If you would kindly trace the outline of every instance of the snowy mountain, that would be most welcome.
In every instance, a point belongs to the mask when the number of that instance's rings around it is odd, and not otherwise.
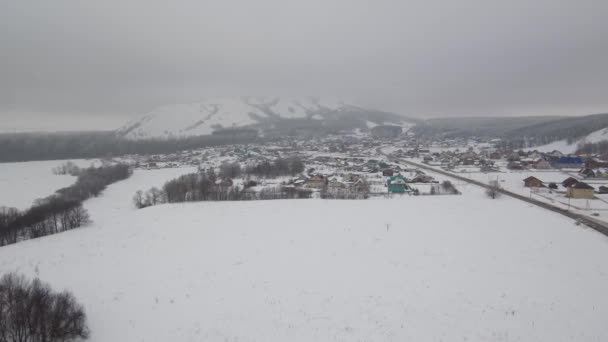
[[[345,115],[357,116],[363,121],[373,121],[377,123],[406,124],[408,120],[395,114],[366,109],[347,104],[341,101],[315,98],[282,98],[260,97],[242,97],[240,98],[210,98],[198,103],[169,105],[158,108],[140,118],[121,127],[117,132],[121,136],[128,139],[169,138],[178,138],[212,134],[214,130],[239,127],[261,125],[271,125],[277,122],[292,119],[321,120],[339,118]]]

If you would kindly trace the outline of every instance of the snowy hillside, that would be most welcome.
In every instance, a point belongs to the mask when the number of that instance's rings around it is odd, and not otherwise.
[[[118,130],[118,134],[129,139],[164,138],[176,138],[211,134],[215,130],[219,128],[226,128],[241,127],[264,122],[271,122],[283,119],[307,119],[320,120],[330,116],[348,112],[355,108],[360,112],[361,108],[352,106],[338,100],[332,100],[313,98],[299,98],[243,97],[241,98],[211,98],[199,103],[170,105],[158,108],[138,119],[127,124]]]
[[[537,150],[541,152],[551,152],[557,150],[563,153],[575,153],[579,146],[588,143],[598,143],[604,141],[608,141],[608,127],[598,130],[593,132],[586,136],[575,141],[569,144],[567,140],[559,140],[545,145],[528,148],[527,150]]]
[[[597,232],[574,225],[569,219],[513,199],[487,200],[481,189],[463,186],[463,196],[409,196],[387,200],[344,201],[336,200],[284,200],[245,202],[207,202],[158,206],[136,211],[129,200],[135,190],[159,183],[191,170],[187,169],[137,170],[130,179],[110,185],[103,195],[85,203],[96,223],[92,226],[0,248],[0,273],[16,270],[29,276],[37,275],[57,289],[69,288],[86,307],[92,332],[91,341],[557,341],[607,341],[605,319],[608,314],[607,240]]]

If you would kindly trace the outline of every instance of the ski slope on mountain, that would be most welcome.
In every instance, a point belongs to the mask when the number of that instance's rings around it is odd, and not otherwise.
[[[127,124],[117,132],[121,135],[130,139],[161,138],[176,138],[210,134],[218,128],[229,128],[246,126],[268,120],[303,118],[310,118],[340,109],[345,104],[337,100],[323,100],[312,98],[304,98],[300,99],[288,98],[244,97],[240,98],[211,98],[199,103],[170,105],[161,107],[149,113],[137,120]]]
[[[463,196],[408,196],[392,199],[360,200],[286,200],[239,202],[207,202],[156,206],[137,211],[129,203],[134,191],[161,183],[190,169],[168,169],[149,171],[138,170],[130,179],[110,185],[103,195],[85,203],[96,223],[88,227],[0,248],[0,273],[14,270],[49,281],[55,289],[69,288],[86,307],[92,332],[91,341],[565,341],[603,341],[608,339],[605,318],[608,314],[608,265],[608,240],[597,232],[577,226],[569,219],[510,198],[488,200],[478,187],[459,185]]]
[[[566,139],[562,140],[555,141],[545,145],[529,148],[526,150],[536,150],[540,152],[551,152],[555,150],[559,151],[563,153],[575,153],[579,146],[589,143],[598,143],[604,141],[608,141],[608,127],[593,132],[588,135],[573,142],[569,143]]]

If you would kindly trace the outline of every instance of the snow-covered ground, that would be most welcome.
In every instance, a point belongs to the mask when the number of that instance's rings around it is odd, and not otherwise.
[[[567,218],[507,197],[489,201],[477,186],[462,186],[463,196],[408,196],[391,199],[357,200],[287,200],[244,202],[207,202],[156,206],[137,211],[131,207],[133,191],[161,185],[164,181],[191,169],[137,170],[130,179],[110,185],[103,195],[85,203],[95,223],[84,228],[0,248],[0,273],[14,270],[49,281],[56,289],[69,288],[86,307],[92,332],[91,341],[498,341],[607,341],[605,318],[608,314],[608,264],[608,239],[595,231],[577,226]]]
[[[56,175],[52,173],[52,169],[66,162],[65,160],[56,160],[54,161],[39,161],[12,163],[0,163],[0,206],[13,207],[23,210],[31,206],[35,199],[46,197],[54,193],[55,191],[72,184],[76,181],[76,177],[68,175]],[[89,167],[94,161],[92,160],[71,160],[80,167]]]

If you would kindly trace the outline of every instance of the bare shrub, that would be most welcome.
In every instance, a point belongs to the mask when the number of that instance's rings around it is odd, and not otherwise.
[[[494,199],[498,198],[501,194],[500,189],[498,186],[491,186],[486,189],[486,194],[489,198]]]

